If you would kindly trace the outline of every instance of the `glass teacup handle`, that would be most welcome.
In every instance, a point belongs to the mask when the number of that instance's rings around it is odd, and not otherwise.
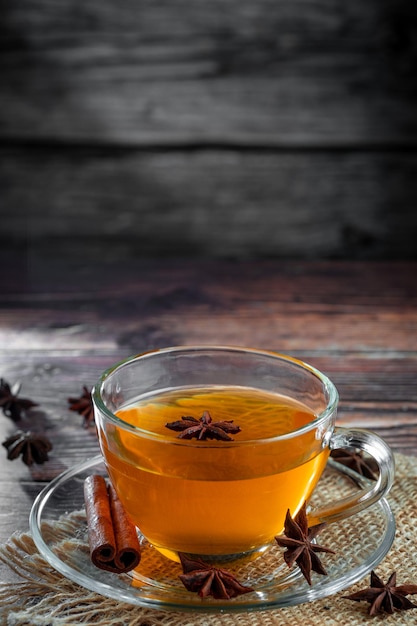
[[[331,504],[312,509],[308,516],[310,525],[326,522],[328,523],[344,519],[369,507],[389,492],[394,479],[394,458],[389,446],[377,435],[366,430],[356,429],[348,429],[337,427],[332,434],[329,445],[330,450],[345,448],[359,449],[368,454],[376,461],[379,471],[377,481],[365,480],[366,486],[351,496],[342,498]]]

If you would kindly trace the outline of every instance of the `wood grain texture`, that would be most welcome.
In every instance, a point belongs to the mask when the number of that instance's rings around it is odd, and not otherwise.
[[[68,0],[59,3],[3,0],[0,30],[0,188],[2,192],[0,241],[38,249],[77,245],[96,257],[176,254],[197,257],[416,258],[417,80],[417,16],[413,0],[353,0],[347,7],[330,0],[258,0],[170,1],[164,0],[114,3],[89,0],[80,5]]]
[[[415,44],[417,20],[412,0],[361,3],[357,0],[345,6],[327,0],[282,2],[239,0],[188,3],[183,0],[111,3],[88,0],[80,6],[68,0],[56,6],[46,0],[15,2],[4,0],[2,10],[0,71],[3,76],[0,115],[1,136],[11,138],[78,140],[130,144],[192,144],[217,142],[250,145],[383,145],[392,141],[415,146],[417,137],[415,76],[416,72]]]
[[[0,185],[2,189],[2,238],[38,247],[70,245],[99,250],[104,255],[132,256],[161,255],[243,257],[320,257],[413,258],[417,253],[417,214],[415,210],[417,195],[417,154],[398,152],[381,154],[373,152],[287,152],[283,153],[230,150],[120,151],[116,154],[111,150],[25,150],[0,148]]]

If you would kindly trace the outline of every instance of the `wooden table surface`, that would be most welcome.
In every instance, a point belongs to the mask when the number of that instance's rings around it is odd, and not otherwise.
[[[19,427],[46,433],[53,444],[49,463],[28,469],[20,460],[8,461],[3,446],[0,476],[0,541],[6,540],[14,530],[27,530],[30,507],[36,495],[53,476],[98,452],[95,430],[82,428],[82,417],[68,410],[67,397],[81,394],[83,384],[91,387],[105,368],[126,356],[152,348],[183,344],[230,344],[276,350],[302,359],[321,369],[333,379],[340,392],[339,424],[369,428],[382,435],[395,451],[417,456],[417,262],[258,261],[192,260],[165,259],[96,264],[86,264],[76,258],[66,262],[51,258],[18,258],[12,263],[0,252],[3,270],[0,281],[0,375],[10,383],[21,382],[21,395],[37,402],[38,406],[17,424],[0,413],[0,436],[2,441]],[[2,579],[13,576],[6,569]]]

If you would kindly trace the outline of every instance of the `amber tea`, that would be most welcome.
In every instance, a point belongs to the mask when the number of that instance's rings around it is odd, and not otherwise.
[[[394,472],[392,453],[382,439],[365,430],[347,429],[335,426],[338,401],[337,389],[329,378],[314,367],[292,357],[271,352],[230,346],[180,346],[157,350],[128,358],[104,371],[93,391],[93,401],[102,454],[112,481],[128,513],[146,538],[161,552],[176,560],[180,551],[216,562],[260,554],[282,532],[287,508],[294,517],[304,502],[309,500],[328,458],[330,449],[355,448],[372,455],[378,466],[378,480],[332,502],[322,502],[309,512],[309,524],[342,520],[376,503],[391,488]]]
[[[206,387],[186,387],[142,396],[139,400],[117,411],[117,417],[136,428],[129,430],[113,424],[101,438],[103,452],[111,479],[128,513],[145,537],[161,552],[176,560],[178,552],[214,556],[257,553],[273,541],[274,536],[282,532],[287,508],[294,515],[311,495],[326,463],[329,451],[316,436],[314,429],[302,429],[317,417],[308,407],[291,398],[267,391],[247,387],[214,385]],[[229,433],[228,438],[201,438],[201,417],[208,412],[213,424],[233,421],[239,432]],[[196,431],[188,439],[183,430],[173,430],[166,425],[188,416],[198,421]],[[294,439],[294,431],[300,432]],[[140,437],[135,429],[140,429]]]

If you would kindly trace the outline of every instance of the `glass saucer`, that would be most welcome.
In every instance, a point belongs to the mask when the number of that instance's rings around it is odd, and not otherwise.
[[[83,495],[83,481],[91,473],[107,474],[100,455],[65,472],[51,482],[38,496],[33,505],[30,516],[30,527],[34,541],[39,551],[52,567],[69,579],[91,591],[116,600],[155,609],[186,610],[213,612],[259,610],[300,604],[329,596],[353,584],[375,568],[388,552],[395,537],[395,519],[385,498],[366,510],[340,522],[329,524],[320,535],[320,543],[335,550],[336,555],[324,554],[322,561],[329,575],[321,576],[313,573],[313,584],[309,586],[296,567],[289,569],[283,559],[283,550],[275,545],[255,560],[244,562],[227,567],[243,585],[254,587],[255,591],[230,600],[201,599],[198,594],[188,592],[179,580],[180,566],[164,557],[141,536],[142,556],[138,569],[128,574],[118,575],[98,569],[90,561]],[[352,478],[360,485],[361,479],[355,473],[330,461],[313,495],[312,505],[350,493],[355,488]]]

